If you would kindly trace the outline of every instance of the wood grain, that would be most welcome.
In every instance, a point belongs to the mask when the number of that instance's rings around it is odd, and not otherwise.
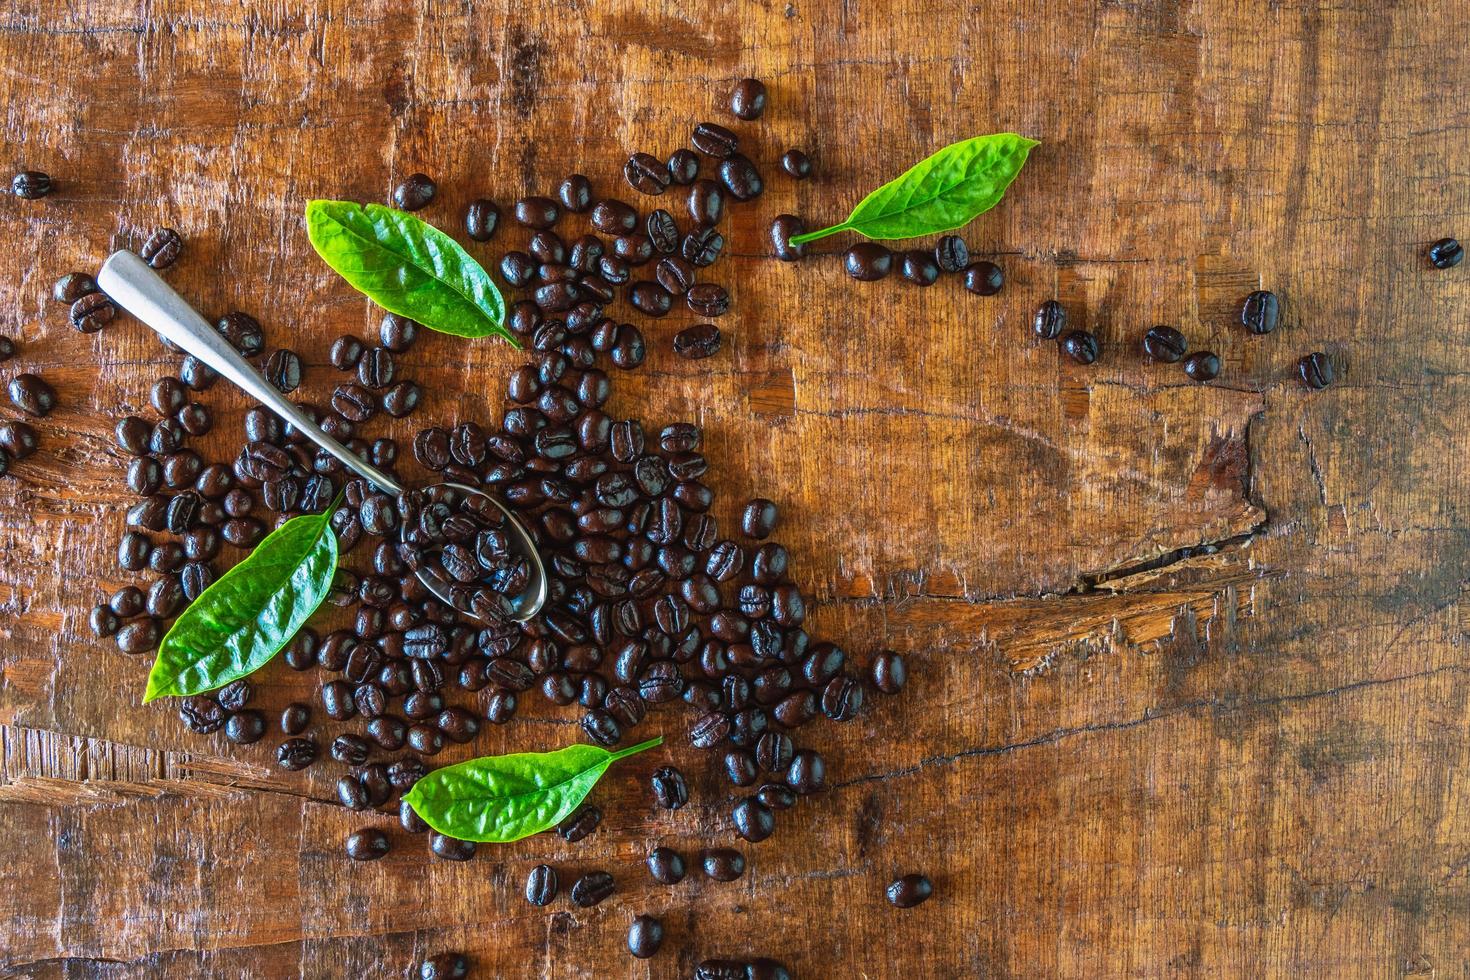
[[[0,14],[4,165],[50,171],[60,189],[42,202],[0,198],[0,328],[23,348],[0,373],[41,372],[61,394],[39,452],[0,484],[0,976],[401,976],[425,953],[460,948],[485,976],[688,976],[705,956],[766,953],[802,976],[1458,976],[1470,973],[1469,663],[1464,652],[1470,499],[1467,495],[1466,273],[1429,270],[1423,248],[1446,233],[1469,237],[1470,21],[1456,2],[917,3],[632,4],[160,3],[17,3]],[[786,815],[739,883],[655,886],[638,864],[653,838],[692,852],[726,837],[730,790],[684,742],[680,710],[653,716],[670,750],[628,761],[595,791],[608,821],[580,846],[540,836],[448,865],[383,818],[349,814],[333,802],[330,767],[283,774],[270,749],[187,735],[163,705],[138,705],[147,664],[89,636],[85,612],[119,578],[111,557],[128,500],[110,428],[175,361],[135,322],[83,337],[48,298],[50,282],[170,224],[189,241],[169,280],[207,311],[247,310],[308,360],[307,385],[326,383],[326,348],[338,333],[374,329],[378,314],[312,257],[299,216],[310,197],[382,200],[405,173],[427,170],[442,190],[424,216],[454,233],[471,197],[509,202],[578,170],[611,190],[630,151],[669,152],[748,73],[771,88],[765,119],[738,129],[769,177],[767,193],[729,220],[730,255],[715,268],[736,299],[719,357],[684,363],[668,347],[683,313],[649,326],[649,363],[616,378],[612,412],[705,425],[722,522],[752,493],[774,497],[815,626],[863,660],[880,645],[910,654],[911,689],[813,737],[829,759],[832,790]],[[1005,129],[1043,139],[1007,200],[965,232],[973,250],[1004,265],[1009,284],[997,297],[847,280],[830,241],[794,268],[769,259],[764,227],[777,212],[836,221],[861,194],[946,141]],[[492,416],[515,355],[507,346],[426,336],[403,365],[430,392],[421,420]],[[595,910],[531,909],[519,895],[530,865],[613,870],[620,893]],[[1082,369],[1028,338],[1030,311],[1053,295],[1102,340],[1101,363]],[[1201,387],[1136,352],[1151,324],[1174,323],[1225,363],[1219,381]],[[443,758],[564,743],[574,716],[541,707]],[[644,780],[664,760],[691,774],[694,803],[671,818],[653,811]],[[1242,295],[1261,286],[1282,294],[1284,326],[1254,339],[1232,323]],[[342,859],[342,837],[374,819],[392,830],[394,851],[370,866]],[[641,911],[663,915],[670,939],[647,964],[623,950],[627,923]],[[935,878],[936,898],[904,913],[882,900],[886,882],[915,869]],[[261,673],[260,703],[275,710],[317,683],[276,663]],[[1334,357],[1341,383],[1310,394],[1292,376],[1296,358],[1315,349]],[[217,454],[232,444],[245,403],[216,388]],[[800,185],[777,174],[774,159],[790,145],[812,153],[816,175]],[[473,252],[490,262],[516,238],[509,230]]]

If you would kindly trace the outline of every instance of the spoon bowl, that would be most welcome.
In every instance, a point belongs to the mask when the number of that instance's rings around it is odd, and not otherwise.
[[[282,395],[140,257],[122,249],[109,256],[97,278],[99,288],[116,303],[178,347],[195,356],[341,462],[345,467],[397,499],[405,490],[396,479],[356,455],[325,432],[301,410]],[[454,582],[422,562],[415,570],[416,577],[437,598],[466,615],[492,626],[529,620],[540,611],[547,597],[547,576],[535,543],[525,526],[509,508],[484,490],[453,482],[440,482],[423,490],[426,495],[478,501],[474,506],[492,525],[506,529],[510,552],[525,560],[526,584],[511,595],[471,602],[469,583]],[[400,521],[400,540],[408,542],[409,529]],[[432,546],[413,545],[432,552]]]

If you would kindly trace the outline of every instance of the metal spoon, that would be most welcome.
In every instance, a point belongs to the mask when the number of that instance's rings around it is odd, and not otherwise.
[[[122,250],[110,255],[97,278],[98,285],[111,299],[174,344],[195,356],[342,462],[350,470],[395,497],[403,490],[397,481],[351,452],[325,432],[267,381],[209,323],[133,252]],[[482,498],[503,514],[513,534],[513,550],[528,559],[531,569],[528,585],[510,600],[512,620],[527,621],[540,610],[547,596],[547,576],[533,540],[520,520],[498,500],[479,489],[447,481],[435,486]],[[445,582],[421,567],[416,576],[437,598],[468,615],[473,615],[463,600],[456,602]]]

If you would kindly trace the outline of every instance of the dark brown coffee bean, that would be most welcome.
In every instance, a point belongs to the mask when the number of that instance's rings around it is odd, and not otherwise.
[[[776,216],[770,227],[770,237],[774,254],[780,261],[795,262],[805,254],[805,244],[792,244],[789,239],[806,231],[805,223],[798,217],[786,214]]]
[[[574,905],[581,908],[590,908],[599,904],[615,892],[615,883],[611,874],[600,871],[592,871],[581,876],[573,885],[571,892],[571,899]]]
[[[116,307],[110,298],[99,292],[94,292],[78,298],[71,306],[69,313],[70,322],[74,329],[89,334],[99,331],[114,319],[117,311]]]
[[[581,213],[588,209],[591,199],[591,187],[589,179],[581,174],[571,174],[561,181],[557,189],[557,197],[561,204],[568,212]]]
[[[344,335],[337,338],[331,346],[329,353],[329,360],[335,368],[346,371],[352,369],[358,361],[365,347],[358,338],[350,335]]]
[[[708,179],[696,180],[690,187],[686,199],[689,216],[696,226],[711,226],[717,224],[723,216],[725,191],[721,184],[716,181]]]
[[[368,828],[351,833],[346,839],[344,846],[347,856],[354,861],[369,861],[379,859],[390,851],[390,841],[384,832],[375,828]],[[360,806],[348,806],[353,809],[362,809],[366,804],[364,800]],[[357,785],[354,780],[346,780],[353,785]]]
[[[750,160],[741,154],[736,153],[721,161],[719,168],[719,174],[721,182],[732,197],[739,201],[748,201],[760,195],[763,190],[763,180],[758,170]]]
[[[758,843],[769,838],[774,831],[775,819],[772,810],[757,798],[752,796],[739,801],[732,810],[731,818],[738,836],[752,843]]]
[[[179,702],[178,713],[181,721],[195,734],[210,734],[220,729],[226,721],[226,713],[215,699],[207,695],[197,695],[184,698]]]
[[[70,272],[57,279],[52,288],[52,297],[56,302],[70,306],[79,299],[88,294],[98,292],[98,287],[94,278],[89,274],[78,272]]]
[[[1464,253],[1462,245],[1457,239],[1451,237],[1438,240],[1429,247],[1427,254],[1431,264],[1437,269],[1444,270],[1458,266],[1463,259]]]
[[[262,328],[255,318],[243,312],[233,311],[220,318],[215,325],[217,331],[224,337],[245,357],[254,357],[264,350],[264,336]]]
[[[1321,390],[1334,382],[1335,374],[1332,363],[1324,353],[1314,352],[1301,358],[1298,363],[1298,374],[1306,386],[1314,390]]]
[[[1068,356],[1079,364],[1089,365],[1095,362],[1099,355],[1099,345],[1095,335],[1087,331],[1077,330],[1071,330],[1061,339],[1061,347]]]
[[[260,740],[265,735],[266,725],[264,719],[259,711],[251,709],[232,714],[225,723],[224,731],[227,738],[237,744],[252,744]]]
[[[641,193],[653,196],[662,195],[671,182],[671,177],[665,164],[649,154],[640,152],[633,155],[626,163],[623,170],[624,176],[630,186]]]
[[[677,884],[685,877],[686,871],[684,859],[675,851],[666,847],[656,847],[648,854],[647,863],[651,876],[657,881],[663,884]]]
[[[730,719],[721,711],[711,711],[696,721],[689,734],[691,743],[700,748],[712,748],[721,743],[730,732]]]
[[[164,227],[155,230],[140,248],[139,253],[149,266],[157,270],[166,268],[174,263],[182,252],[183,244],[182,236],[175,229]]]
[[[125,624],[116,632],[115,641],[121,652],[132,654],[148,652],[156,647],[161,636],[158,621],[151,618],[143,618]]]
[[[956,235],[945,235],[939,239],[934,248],[933,256],[940,270],[949,273],[958,272],[966,268],[970,260],[969,250],[963,239]]]
[[[401,381],[389,388],[382,396],[382,406],[385,413],[394,418],[402,418],[412,413],[419,405],[421,398],[421,390],[417,384],[411,381]]]
[[[211,387],[218,378],[217,372],[192,355],[184,357],[180,366],[179,377],[188,387],[195,391],[203,391]]]
[[[393,193],[394,205],[404,211],[417,211],[428,205],[434,198],[436,191],[436,184],[428,175],[421,173],[413,173],[396,186]]]
[[[664,929],[662,923],[657,918],[647,915],[638,915],[630,925],[627,940],[627,948],[634,957],[644,959],[652,957],[658,952],[664,937]]]
[[[676,334],[673,340],[673,351],[680,356],[689,359],[700,359],[712,356],[721,348],[721,333],[718,327],[713,324],[704,323],[689,327]]]
[[[932,882],[923,874],[908,874],[892,882],[887,888],[885,893],[889,902],[899,908],[912,908],[927,900],[933,893]]]
[[[543,907],[550,904],[555,898],[558,892],[558,877],[556,871],[548,865],[541,864],[534,867],[528,876],[525,887],[526,900],[534,906]]]
[[[300,358],[295,352],[288,349],[278,349],[272,353],[266,362],[263,373],[268,381],[278,390],[284,393],[290,393],[300,386],[302,370]]]
[[[426,958],[419,966],[416,976],[418,980],[462,980],[469,976],[470,964],[466,957],[457,953],[441,953]]]
[[[1210,351],[1200,351],[1186,357],[1183,363],[1185,373],[1192,381],[1203,382],[1211,380],[1218,376],[1220,369],[1220,361],[1218,356]]]
[[[964,285],[967,290],[978,295],[985,296],[994,295],[1002,289],[1004,281],[1003,272],[999,266],[989,261],[975,261],[964,268]]]
[[[730,305],[729,293],[724,287],[713,283],[696,283],[686,293],[686,303],[690,309],[701,316],[718,317],[728,312]]]
[[[126,483],[131,491],[140,496],[150,496],[158,492],[162,485],[162,470],[157,461],[149,457],[140,457],[132,460],[127,468]]]
[[[734,849],[726,848],[711,848],[701,854],[701,865],[706,876],[716,881],[725,882],[734,881],[744,874],[746,866],[744,855]]]
[[[1269,291],[1257,291],[1250,294],[1242,304],[1241,321],[1251,334],[1264,335],[1276,330],[1279,320],[1279,301],[1275,294]]]
[[[476,198],[468,205],[464,218],[466,233],[472,240],[479,242],[489,241],[493,236],[498,226],[500,215],[500,210],[493,200],[485,198]]]
[[[366,350],[357,365],[358,382],[364,387],[375,390],[381,390],[392,384],[395,372],[393,355],[386,347],[378,347]]]
[[[760,117],[766,106],[767,95],[765,85],[755,78],[744,78],[737,82],[730,95],[730,107],[733,114],[743,120],[754,120]]]
[[[1058,338],[1061,334],[1066,324],[1066,313],[1060,303],[1055,300],[1046,300],[1038,309],[1033,318],[1033,332],[1039,339],[1050,340]]]
[[[851,277],[860,281],[877,281],[887,276],[892,268],[892,254],[889,249],[874,242],[861,242],[848,249],[844,257],[845,268]]]
[[[645,231],[648,238],[657,251],[666,255],[674,253],[679,246],[679,232],[673,216],[663,209],[656,209],[649,214],[645,221]]]
[[[666,165],[673,183],[683,186],[689,185],[697,178],[699,171],[699,159],[696,154],[689,150],[681,148],[674,151],[669,157]]]
[[[691,142],[694,147],[707,155],[721,159],[731,156],[738,148],[738,137],[728,129],[715,123],[703,122],[695,127],[691,135]]]
[[[29,200],[39,199],[51,193],[54,188],[52,178],[46,173],[39,171],[22,171],[13,177],[11,186],[12,192],[16,197]]]
[[[331,400],[332,409],[349,422],[359,423],[367,421],[376,413],[378,406],[377,399],[368,389],[356,384],[342,384],[334,390]]]
[[[549,198],[538,196],[530,196],[516,201],[514,211],[516,219],[522,225],[538,230],[550,229],[559,218],[559,209],[557,203]]]
[[[317,744],[313,738],[289,738],[279,746],[277,752],[277,761],[280,766],[289,770],[301,770],[312,764],[315,760],[317,755]]]
[[[940,268],[932,252],[919,249],[911,249],[903,252],[900,270],[902,277],[911,283],[922,287],[933,285],[939,277]]]
[[[780,162],[782,169],[796,180],[805,180],[812,172],[812,166],[809,156],[800,149],[792,148],[781,155]]]
[[[559,823],[556,828],[557,834],[568,842],[575,843],[587,837],[597,829],[602,819],[602,811],[594,804],[584,803]]]
[[[825,764],[820,754],[811,749],[801,749],[794,754],[793,761],[785,776],[786,783],[799,794],[807,795],[818,791],[825,787]]]
[[[797,801],[797,795],[791,788],[779,783],[765,783],[757,791],[756,798],[774,810],[791,808]]]
[[[624,202],[613,199],[605,199],[598,202],[593,208],[590,218],[591,223],[597,230],[609,235],[621,235],[633,231],[637,225],[637,212]]]
[[[617,257],[622,259],[631,266],[643,265],[651,259],[654,251],[652,243],[646,236],[639,234],[622,235],[614,239],[614,251]]]
[[[687,234],[681,242],[680,252],[684,259],[701,268],[711,265],[718,257],[724,245],[724,238],[715,228],[699,228]]]
[[[37,417],[46,417],[56,405],[56,395],[50,385],[38,376],[28,373],[22,373],[11,379],[8,385],[8,393],[11,401],[16,407],[30,415]]]
[[[882,650],[875,656],[871,669],[871,676],[874,687],[883,693],[892,695],[901,692],[906,682],[906,665],[901,655],[891,650]]]

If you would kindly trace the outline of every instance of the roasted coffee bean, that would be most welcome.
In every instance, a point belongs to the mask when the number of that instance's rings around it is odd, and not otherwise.
[[[253,696],[253,689],[248,681],[241,679],[227,684],[216,693],[215,698],[226,712],[236,712],[242,710],[250,701]]]
[[[434,198],[436,191],[436,184],[428,175],[421,173],[413,173],[396,186],[393,193],[394,205],[403,211],[417,211],[428,205]]]
[[[69,319],[74,329],[87,334],[98,332],[115,318],[117,310],[111,299],[102,293],[92,292],[79,298],[70,306]]]
[[[690,309],[701,316],[712,317],[721,316],[730,309],[730,297],[725,287],[712,283],[695,283],[686,294],[686,303]]]
[[[179,374],[180,379],[190,388],[195,391],[202,391],[211,387],[218,378],[218,373],[192,354],[184,358],[180,365]]]
[[[742,512],[741,524],[743,533],[748,537],[759,540],[768,537],[775,528],[778,517],[778,511],[775,503],[765,498],[755,498],[748,502]]]
[[[301,384],[302,366],[299,356],[293,351],[286,349],[278,349],[272,353],[266,362],[263,372],[267,380],[278,390],[284,393],[292,392]]]
[[[696,721],[689,733],[691,743],[699,748],[712,748],[723,742],[730,732],[730,718],[721,711],[711,711]]]
[[[11,186],[13,194],[17,197],[29,200],[39,199],[51,193],[54,188],[52,178],[46,173],[39,171],[22,171],[13,177]]]
[[[886,889],[886,895],[889,902],[899,908],[912,908],[922,903],[931,896],[933,890],[931,881],[924,875],[915,873],[906,875],[892,882]]]
[[[623,369],[634,369],[642,363],[647,353],[642,333],[633,324],[626,324],[619,325],[617,339],[610,352],[610,357],[614,365]]]
[[[393,383],[395,371],[392,353],[386,347],[377,347],[364,352],[357,365],[357,372],[359,383],[366,388],[374,390],[382,390]]]
[[[738,137],[728,129],[713,122],[702,122],[693,129],[691,136],[691,144],[701,152],[712,157],[722,159],[730,157],[738,148]]]
[[[1241,321],[1250,333],[1258,335],[1265,335],[1275,330],[1279,321],[1279,300],[1273,292],[1261,290],[1251,293],[1242,304]]]
[[[114,432],[116,444],[125,452],[134,456],[146,456],[149,450],[148,445],[152,430],[151,424],[136,416],[127,416],[117,421]]]
[[[871,676],[873,684],[880,692],[890,695],[900,693],[906,682],[906,665],[901,655],[891,650],[883,650],[876,655],[871,666]]]
[[[593,871],[583,875],[573,885],[570,893],[573,904],[581,908],[590,908],[596,906],[615,892],[615,884],[612,875],[601,871]]]
[[[825,787],[825,764],[821,755],[814,750],[801,749],[795,752],[792,763],[785,776],[786,783],[799,794],[805,795],[819,791]]]
[[[115,635],[115,640],[118,647],[124,653],[143,653],[154,649],[157,645],[160,635],[158,621],[150,617],[140,619],[124,624]]]
[[[790,787],[777,783],[762,784],[755,797],[772,809],[786,809],[794,806],[797,800],[797,795]]]
[[[980,296],[989,296],[998,293],[1003,286],[1004,280],[1003,272],[999,266],[989,261],[975,261],[964,268],[964,285],[967,290]]]
[[[776,732],[767,732],[757,742],[755,758],[763,770],[773,773],[782,773],[789,769],[794,753],[794,744],[787,734]]]
[[[862,706],[862,690],[856,681],[845,676],[839,676],[831,679],[823,690],[821,701],[823,713],[834,721],[846,721],[856,716]]]
[[[1033,332],[1039,339],[1050,340],[1055,339],[1060,336],[1066,323],[1066,316],[1064,308],[1055,300],[1047,300],[1038,309],[1033,318]]]
[[[738,152],[721,161],[718,169],[721,182],[732,197],[739,201],[748,201],[760,195],[763,190],[763,180],[758,170],[750,160]]]
[[[1061,339],[1061,346],[1064,352],[1073,360],[1080,364],[1089,365],[1097,360],[1099,353],[1099,345],[1095,335],[1087,331],[1077,330],[1071,330]]]
[[[638,915],[629,928],[627,940],[628,951],[636,958],[645,959],[652,957],[658,952],[664,937],[664,930],[661,921],[649,915]]]
[[[224,731],[227,738],[237,744],[252,744],[258,741],[264,736],[266,727],[263,717],[259,711],[251,709],[233,713],[226,721]]]
[[[150,452],[160,457],[174,452],[181,448],[186,437],[185,433],[181,425],[173,418],[165,418],[155,424],[150,434],[149,445]]]
[[[348,421],[355,423],[365,422],[375,414],[378,407],[377,399],[368,389],[356,384],[344,384],[338,386],[334,391],[331,398],[331,404],[334,411]]]
[[[557,197],[561,204],[568,212],[581,213],[586,211],[590,203],[591,197],[591,188],[589,179],[581,174],[571,174],[561,181],[557,189]]]
[[[132,460],[127,468],[126,483],[130,490],[140,496],[150,496],[158,492],[162,484],[162,470],[157,461],[149,457],[140,457]]]
[[[165,416],[172,415],[185,405],[188,399],[187,389],[177,378],[165,377],[155,382],[150,391],[150,403],[159,414]]]
[[[1186,357],[1183,364],[1185,373],[1191,380],[1202,382],[1211,380],[1218,376],[1220,369],[1220,361],[1218,356],[1210,351],[1200,351]]]
[[[359,714],[367,718],[372,719],[382,716],[387,707],[386,694],[381,686],[373,682],[359,683],[353,692],[353,702]]]
[[[359,766],[365,763],[371,750],[370,744],[364,739],[358,736],[344,733],[336,738],[331,745],[330,752],[332,758],[350,766]]]
[[[566,266],[566,246],[562,239],[554,232],[548,230],[536,232],[532,237],[527,249],[542,265],[538,275],[544,281],[551,281],[555,278],[575,278],[571,274],[576,271]],[[547,274],[547,268],[561,269],[559,277]]]
[[[38,376],[28,373],[23,373],[12,378],[8,384],[8,394],[13,405],[28,414],[37,417],[46,417],[56,405],[56,395],[51,386]]]
[[[877,281],[887,276],[892,269],[892,252],[885,247],[874,242],[861,242],[849,248],[844,257],[845,268],[851,277],[860,281]]]
[[[728,848],[713,848],[703,851],[701,858],[701,865],[706,876],[716,881],[725,882],[736,880],[744,874],[746,862],[743,854],[736,850]]]
[[[766,88],[762,82],[753,78],[744,78],[737,82],[731,93],[730,100],[730,109],[733,114],[743,120],[754,120],[760,117],[766,106]]]
[[[684,259],[701,268],[711,265],[719,257],[725,242],[723,235],[712,227],[695,229],[685,236],[680,245],[680,253]]]
[[[214,580],[213,572],[208,565],[201,562],[187,562],[179,572],[181,586],[187,599],[191,602],[199,596]]]
[[[336,785],[336,792],[338,800],[343,806],[350,810],[359,811],[366,809],[368,805],[368,796],[367,792],[356,778],[349,775],[338,778]]]
[[[616,256],[633,266],[643,265],[651,259],[654,252],[653,244],[647,236],[639,234],[621,235],[614,239],[613,245]]]
[[[687,149],[680,148],[674,151],[670,156],[666,165],[674,184],[689,185],[696,179],[699,171],[699,160],[695,153]]]
[[[721,344],[721,332],[715,324],[705,323],[688,327],[676,334],[673,340],[673,349],[676,354],[687,359],[702,359],[712,356],[719,351]]]
[[[624,176],[629,185],[641,193],[653,196],[662,195],[671,182],[671,176],[665,164],[649,154],[640,152],[629,158],[623,169]]]
[[[216,330],[244,356],[252,357],[262,353],[264,346],[264,335],[261,326],[254,317],[239,311],[233,311],[220,318],[215,324]]]
[[[72,272],[65,274],[56,280],[52,288],[52,297],[56,302],[70,306],[82,297],[88,294],[98,292],[98,287],[94,278],[89,274],[78,272]]]
[[[410,804],[405,801],[400,801],[399,810],[399,818],[400,826],[407,832],[417,834],[429,831],[429,826],[419,817]]]
[[[750,965],[741,960],[717,959],[709,959],[700,962],[695,969],[694,980],[750,980]]]
[[[345,851],[348,857],[355,861],[367,861],[379,859],[390,851],[390,841],[384,832],[373,827],[354,832],[347,837],[345,843]]]
[[[666,255],[672,254],[678,249],[679,235],[677,224],[669,212],[660,208],[651,212],[645,220],[645,231],[648,238],[657,251]]]
[[[174,263],[181,253],[183,246],[182,236],[175,229],[164,227],[155,230],[140,248],[139,254],[153,269],[160,270],[166,268]]]
[[[769,838],[774,830],[775,823],[773,811],[757,798],[752,796],[739,801],[732,810],[732,822],[738,835],[749,842],[757,843]]]
[[[664,766],[657,769],[651,774],[650,783],[656,803],[661,807],[668,810],[677,810],[688,802],[688,789],[683,773],[674,766]]]
[[[734,786],[749,786],[759,777],[755,761],[751,753],[743,749],[732,749],[726,753],[723,760],[726,777]]]
[[[1176,329],[1166,325],[1159,325],[1149,329],[1143,340],[1143,348],[1146,355],[1154,361],[1166,363],[1177,363],[1187,352],[1187,341],[1183,334]]]
[[[283,733],[290,735],[296,735],[305,730],[309,723],[311,714],[310,709],[307,705],[297,702],[293,702],[283,709],[280,719],[280,727]]]
[[[272,413],[262,407],[248,409],[245,415],[243,428],[247,441],[280,444],[283,437],[283,427],[280,419]]]
[[[397,751],[406,745],[408,727],[404,721],[398,718],[386,715],[371,719],[366,728],[367,734],[378,746],[387,751]]]
[[[970,253],[965,241],[957,235],[945,235],[938,240],[933,251],[933,256],[940,270],[949,273],[960,272],[970,264]]]
[[[289,738],[278,747],[276,756],[278,764],[282,767],[289,770],[301,770],[312,764],[315,760],[317,755],[317,744],[313,738]]]
[[[393,385],[382,395],[382,407],[385,413],[394,418],[406,417],[416,409],[421,399],[421,391],[418,385],[411,381],[403,381]]]
[[[207,695],[197,695],[184,698],[180,701],[178,711],[180,719],[195,734],[210,734],[220,729],[226,721],[226,713],[215,699]]]
[[[669,256],[660,261],[655,268],[655,277],[659,285],[672,295],[685,295],[695,283],[696,273],[694,265],[681,257]]]
[[[932,252],[919,249],[911,249],[903,252],[900,270],[902,277],[917,286],[929,286],[936,282],[940,273],[940,268]]]
[[[462,980],[469,976],[470,964],[466,957],[458,953],[440,953],[427,958],[420,964],[416,974],[417,980]]]
[[[653,317],[661,317],[668,313],[672,305],[672,296],[655,282],[641,281],[632,286],[629,299],[634,307]]]
[[[805,254],[805,244],[793,244],[789,239],[806,231],[806,227],[801,218],[787,214],[781,214],[774,219],[770,227],[769,235],[775,257],[784,262],[795,262]]]
[[[538,264],[532,256],[522,251],[512,250],[501,257],[500,268],[501,274],[508,284],[517,288],[525,287],[533,281],[537,274]]]
[[[100,603],[91,610],[89,617],[89,624],[94,634],[99,637],[109,636],[117,632],[120,622],[116,614],[105,604]]]
[[[637,211],[624,202],[613,199],[600,200],[593,208],[590,217],[591,224],[600,232],[610,235],[619,235],[629,233],[637,227]]]
[[[1320,352],[1313,352],[1301,358],[1298,363],[1298,373],[1304,384],[1311,389],[1320,390],[1328,386],[1334,381],[1335,373],[1331,362],[1325,354]]]
[[[194,402],[182,406],[175,413],[175,419],[187,434],[191,436],[201,436],[207,434],[212,428],[212,418],[207,408],[201,404]]]
[[[720,183],[709,179],[698,179],[691,185],[686,197],[686,205],[690,218],[697,227],[713,226],[723,218],[725,190]]]
[[[608,712],[597,709],[588,711],[582,718],[580,723],[583,730],[592,741],[605,746],[615,745],[621,738],[622,734],[621,729],[617,722]]]
[[[584,803],[559,823],[556,828],[557,834],[568,842],[575,843],[587,837],[597,829],[602,819],[602,811],[594,804]]]
[[[728,582],[739,574],[745,564],[745,555],[739,545],[731,541],[722,541],[715,544],[706,561],[706,572],[718,582]]]
[[[355,366],[363,351],[364,347],[361,341],[356,337],[349,335],[344,335],[337,338],[331,346],[329,353],[329,359],[333,366],[340,370],[350,370]]]
[[[468,205],[464,218],[466,233],[473,241],[484,242],[492,238],[498,226],[501,211],[491,199],[477,198]]]
[[[430,849],[434,855],[442,859],[454,861],[467,861],[474,857],[476,850],[476,844],[471,841],[460,840],[437,832],[430,835]]]
[[[1444,238],[1435,242],[1430,246],[1427,254],[1432,265],[1436,268],[1442,270],[1452,268],[1460,264],[1463,259],[1464,252],[1461,244],[1456,238]]]
[[[682,881],[686,873],[685,862],[677,852],[669,848],[660,846],[653,849],[646,860],[651,876],[660,883],[671,885]]]
[[[543,907],[550,904],[555,898],[558,892],[558,877],[556,872],[550,865],[540,864],[532,869],[526,880],[525,891],[526,900],[534,906]]]

